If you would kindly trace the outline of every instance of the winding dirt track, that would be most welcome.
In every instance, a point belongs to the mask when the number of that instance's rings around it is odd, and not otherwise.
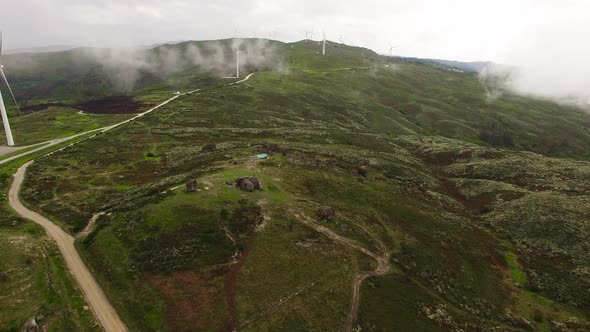
[[[358,315],[358,311],[360,298],[360,288],[362,284],[367,278],[375,276],[381,276],[387,274],[390,269],[390,265],[387,257],[374,257],[377,261],[378,265],[374,271],[362,272],[356,275],[353,282],[353,292],[351,304],[347,318],[346,331],[351,331],[354,323]]]
[[[9,204],[20,216],[29,219],[42,226],[48,234],[55,240],[68,268],[76,280],[95,316],[105,331],[112,332],[129,331],[118,315],[114,307],[110,304],[103,291],[79,255],[74,245],[75,238],[40,214],[25,207],[20,200],[19,191],[23,182],[27,168],[34,162],[31,160],[20,167],[14,175],[14,180],[9,190]],[[197,89],[173,97],[150,109],[133,117],[119,123],[109,126],[85,132],[72,136],[40,143],[38,148],[20,154],[0,161],[2,164],[74,138],[88,134],[108,131],[137,119],[165,105],[182,96],[196,92],[201,89]],[[226,85],[227,86],[238,84],[248,80],[254,73],[247,76],[242,80]],[[69,146],[77,143],[72,142]]]
[[[353,282],[353,291],[351,305],[347,317],[345,331],[351,331],[358,314],[358,310],[360,298],[360,288],[363,282],[368,278],[374,276],[382,276],[389,272],[391,266],[389,262],[389,254],[385,253],[382,257],[363,247],[355,241],[345,237],[341,236],[328,228],[318,224],[311,218],[307,216],[294,213],[298,220],[302,221],[306,225],[323,234],[332,240],[343,244],[361,252],[377,261],[377,267],[374,271],[362,272],[356,275]]]
[[[31,160],[18,169],[14,176],[14,180],[9,191],[9,203],[16,212],[23,217],[31,220],[42,226],[51,237],[55,240],[67,266],[76,279],[86,299],[95,315],[100,323],[106,331],[127,331],[126,326],[119,317],[116,311],[109,302],[104,293],[80,257],[74,245],[74,237],[68,234],[59,227],[41,215],[26,208],[19,199],[19,191],[24,179],[26,169],[32,164]]]

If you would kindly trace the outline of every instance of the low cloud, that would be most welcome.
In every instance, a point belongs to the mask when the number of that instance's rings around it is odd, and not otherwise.
[[[517,32],[513,42],[502,55],[498,61],[508,66],[493,66],[484,71],[480,77],[489,82],[490,77],[494,76],[497,84],[501,78],[505,87],[517,93],[548,98],[562,102],[590,105],[590,44],[586,43],[589,25],[586,11],[576,11],[572,1],[571,6],[559,7],[551,7],[551,4],[539,4],[533,13],[538,19],[527,28]],[[548,8],[552,8],[552,20],[548,20],[538,13],[545,13]]]
[[[79,61],[83,62],[89,59],[99,65],[118,89],[125,90],[133,89],[144,76],[149,75],[165,79],[184,70],[194,69],[220,76],[235,76],[236,70],[236,63],[235,50],[241,50],[240,61],[241,74],[245,74],[250,71],[265,70],[285,71],[287,67],[285,60],[276,44],[262,39],[233,39],[222,41],[188,42],[175,45],[165,45],[150,49],[132,49],[128,48],[116,49],[87,48],[82,50]]]

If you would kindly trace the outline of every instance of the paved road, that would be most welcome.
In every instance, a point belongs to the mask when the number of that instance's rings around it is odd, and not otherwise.
[[[31,160],[20,167],[14,175],[14,180],[9,190],[9,205],[21,216],[31,220],[42,226],[48,234],[55,240],[68,268],[78,283],[91,309],[105,331],[110,332],[127,331],[127,328],[109,301],[78,253],[74,245],[75,238],[43,216],[25,207],[20,200],[19,191],[24,179],[27,168],[34,162]],[[196,92],[201,89],[197,89],[175,96],[148,110],[122,122],[109,126],[81,133],[76,135],[49,141],[39,144],[39,147],[0,161],[0,165],[10,161],[60,143],[68,141],[74,138],[88,134],[108,131],[148,114],[182,96]],[[254,74],[250,74],[240,81],[228,84],[228,86],[244,82]],[[73,141],[70,145],[75,144]]]

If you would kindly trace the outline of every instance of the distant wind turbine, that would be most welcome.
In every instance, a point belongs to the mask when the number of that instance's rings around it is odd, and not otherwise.
[[[245,52],[240,50],[236,48],[235,50],[236,58],[236,78],[240,78],[240,54]]]
[[[323,32],[323,36],[322,51],[322,55],[325,55],[326,51],[326,38],[324,30]]]
[[[6,110],[1,92],[0,93],[0,111],[5,131],[8,146],[14,146],[14,142]],[[18,107],[16,100],[3,70],[4,66],[0,64],[0,74],[10,93],[16,106]],[[2,50],[2,33],[0,30],[0,57]]]
[[[391,46],[393,45],[389,43],[390,48],[389,50],[389,54],[390,56],[393,55],[393,49],[398,47],[398,45],[394,46]]]
[[[311,30],[307,31],[309,30],[304,31],[306,32],[306,42],[307,40],[307,39],[312,40],[313,40],[313,29]]]
[[[339,41],[341,44],[344,44],[344,40],[342,34],[340,34]]]

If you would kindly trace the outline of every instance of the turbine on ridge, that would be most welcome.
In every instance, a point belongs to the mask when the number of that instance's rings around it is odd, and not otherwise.
[[[322,51],[322,55],[325,55],[326,53],[326,36],[324,31],[323,30],[323,34]]]
[[[0,93],[0,112],[5,131],[6,137],[7,142],[8,146],[15,146],[14,142],[6,110],[1,92]],[[13,92],[9,84],[3,69],[5,67],[1,64],[2,44],[2,33],[0,30],[0,74],[10,93],[15,104],[18,109],[18,104],[15,97]]]
[[[395,46],[391,46],[393,45],[389,43],[390,48],[389,50],[389,54],[390,56],[394,54],[392,54],[393,49],[398,47],[397,45]]]
[[[239,78],[240,76],[240,54],[245,53],[244,51],[240,51],[237,47],[234,51],[236,55],[236,78]]]

